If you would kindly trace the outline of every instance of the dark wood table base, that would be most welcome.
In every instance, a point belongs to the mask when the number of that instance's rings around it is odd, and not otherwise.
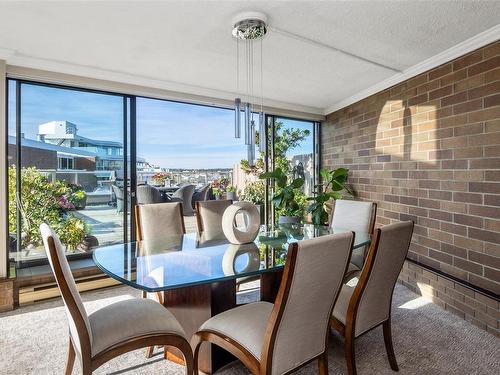
[[[164,293],[163,303],[174,315],[184,329],[188,338],[190,338],[206,320],[217,314],[235,307],[236,305],[236,279],[226,281],[189,287],[166,291]],[[199,369],[205,373],[211,374],[223,366],[237,359],[226,351],[214,345],[208,344],[204,344],[201,348],[199,358]],[[183,363],[182,355],[177,349],[169,347],[164,357],[178,363]]]

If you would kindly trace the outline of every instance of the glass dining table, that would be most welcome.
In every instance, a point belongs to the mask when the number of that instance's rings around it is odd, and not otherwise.
[[[285,225],[262,226],[255,242],[238,245],[229,243],[222,233],[189,233],[101,247],[94,250],[93,255],[94,262],[104,273],[122,283],[151,294],[174,314],[181,324],[189,338],[204,321],[213,316],[236,306],[236,285],[243,280],[260,278],[260,300],[274,302],[279,286],[289,244],[303,240],[348,231],[340,228],[332,229],[326,226],[283,224]],[[207,345],[200,353],[200,370],[210,374],[231,360],[231,356],[218,347]],[[366,233],[355,233],[354,248],[366,246],[370,244],[370,235]],[[164,356],[175,361],[180,361],[173,348]]]

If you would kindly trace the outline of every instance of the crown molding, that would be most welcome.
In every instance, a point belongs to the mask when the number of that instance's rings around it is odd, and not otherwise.
[[[397,74],[358,93],[348,98],[342,100],[326,108],[323,114],[326,115],[346,107],[363,99],[416,76],[469,53],[477,49],[485,46],[496,41],[500,40],[500,24],[499,24],[440,53],[413,66],[406,69],[401,73]]]
[[[156,89],[165,90],[171,92],[173,101],[183,97],[183,94],[192,95],[199,98],[199,103],[212,105],[220,101],[232,101],[238,96],[235,92],[212,89],[206,87],[187,84],[167,80],[157,79],[153,77],[132,74],[90,66],[76,64],[50,59],[39,58],[21,54],[14,51],[0,48],[0,60],[5,50],[7,65],[38,70],[58,73],[95,79],[115,82]],[[314,115],[314,117],[323,117],[323,108],[302,105],[264,98],[265,106],[269,108]]]
[[[15,53],[15,51],[11,49],[3,48],[0,47],[0,60],[4,60],[6,61],[10,59]]]

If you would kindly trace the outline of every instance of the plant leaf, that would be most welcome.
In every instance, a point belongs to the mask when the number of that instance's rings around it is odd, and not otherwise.
[[[292,183],[291,186],[296,189],[302,187],[304,183],[304,179],[300,178],[295,179]]]

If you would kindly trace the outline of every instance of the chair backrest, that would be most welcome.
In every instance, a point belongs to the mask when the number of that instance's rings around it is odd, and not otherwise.
[[[352,317],[355,313],[355,335],[358,336],[389,318],[390,314],[393,290],[407,254],[410,244],[414,225],[412,221],[406,221],[387,225],[377,229],[371,246],[368,252],[366,263],[349,303],[347,315]]]
[[[373,233],[376,217],[377,204],[373,202],[346,200],[339,199],[334,202],[333,212],[330,227],[335,230],[336,228],[345,229],[360,233]],[[363,266],[367,247],[361,247],[363,248],[358,248],[353,251],[350,262],[357,266],[360,270]]]
[[[47,224],[43,223],[40,227],[41,234],[50,265],[61,293],[69,323],[70,333],[74,348],[79,358],[90,358],[91,352],[92,332],[88,316],[84,307],[65,254],[64,248],[57,235]]]
[[[338,228],[350,230],[355,232],[372,233],[374,229],[377,205],[373,202],[346,200],[339,199],[335,201],[331,222],[330,224],[331,228]]]
[[[195,187],[194,185],[184,185],[172,194],[172,198],[178,198],[182,199],[183,207],[183,211],[184,215],[189,215],[193,213],[192,204],[192,198],[194,193]]]
[[[346,232],[298,242],[290,245],[282,280],[267,329],[262,352],[261,366],[265,369],[265,373],[280,374],[287,372],[323,353],[326,349],[331,314],[342,284],[344,275],[347,269],[354,239],[354,232]]]
[[[114,185],[111,185],[113,191],[115,195],[116,199],[123,199],[123,190],[119,187],[113,184]]]
[[[140,204],[148,204],[159,203],[163,202],[163,200],[160,191],[156,188],[152,186],[148,185],[139,185],[141,186],[137,186],[137,203]]]
[[[193,208],[197,208],[194,206],[196,201],[206,201],[207,199],[208,193],[210,186],[210,184],[207,184],[200,189],[194,192],[192,200],[193,206]]]
[[[136,215],[137,239],[140,240],[148,240],[148,241],[170,236],[185,233],[185,226],[183,216],[182,203],[178,202],[174,202],[170,203],[160,203],[152,204],[136,205],[135,210]]]
[[[196,201],[197,222],[198,233],[204,232],[206,239],[214,238],[223,234],[222,223],[222,218],[225,210],[232,205],[232,200],[217,200],[213,201]]]

